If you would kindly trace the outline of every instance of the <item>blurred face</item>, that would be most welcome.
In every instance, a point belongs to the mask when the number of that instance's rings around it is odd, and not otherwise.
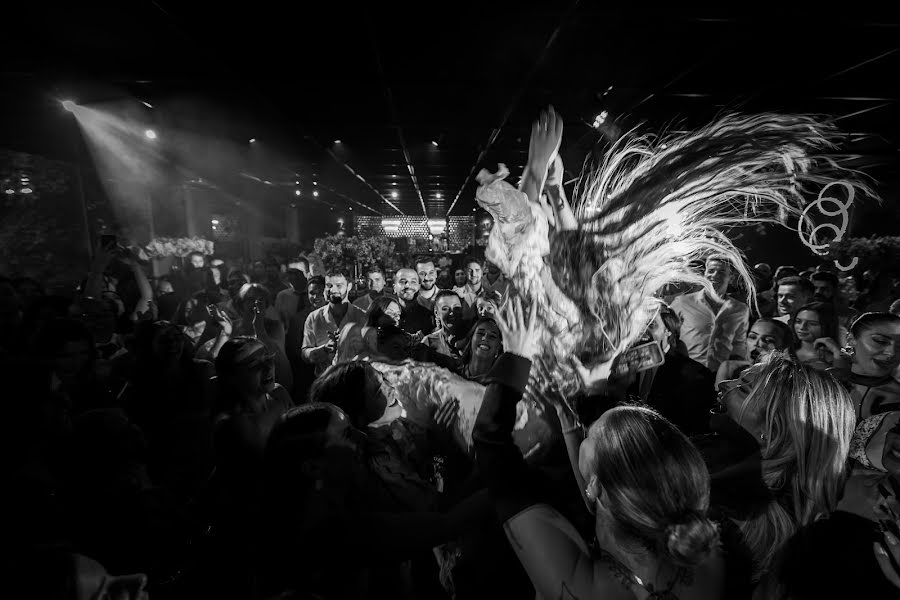
[[[474,330],[471,343],[471,350],[473,357],[484,358],[494,358],[500,354],[502,343],[499,330],[495,324],[491,323],[481,323]]]
[[[900,325],[896,324],[886,323],[875,325],[861,332],[858,338],[852,339],[855,348],[854,361],[854,371],[861,374],[881,377],[892,373],[900,363]]]
[[[57,355],[54,365],[57,376],[63,379],[74,377],[81,373],[87,366],[90,361],[90,343],[86,340],[78,340],[65,343]]]
[[[818,299],[824,301],[829,301],[833,299],[835,295],[835,288],[830,282],[813,280],[813,284],[815,288],[815,292],[814,296]]]
[[[757,422],[755,416],[746,411],[746,401],[754,386],[762,369],[762,365],[757,364],[750,367],[742,372],[737,378],[723,381],[718,384],[718,395],[717,399],[721,407],[728,416],[756,436],[757,432],[761,429],[761,423]]]
[[[481,266],[477,263],[473,262],[468,264],[466,268],[466,272],[467,282],[472,286],[476,286],[480,284],[482,279],[483,272]]]
[[[385,286],[385,282],[384,275],[379,272],[368,273],[367,280],[370,291],[378,292],[382,292]]]
[[[652,341],[657,341],[661,346],[664,353],[670,348],[669,337],[669,333],[662,319],[661,315],[658,311],[648,326],[647,333]]]
[[[416,267],[417,269],[417,273],[422,289],[429,291],[433,289],[437,276],[437,272],[433,263],[429,261],[425,263],[417,263]]]
[[[802,342],[807,342],[811,343],[822,337],[822,328],[817,311],[803,310],[797,314],[794,325],[794,331],[798,339]]]
[[[718,294],[723,294],[727,291],[732,277],[730,265],[722,261],[716,260],[708,260],[706,264],[704,276],[713,286]]]
[[[497,308],[493,301],[479,296],[476,300],[476,309],[479,317],[490,316],[494,314]]]
[[[420,287],[418,276],[414,270],[410,269],[402,269],[397,272],[394,286],[395,292],[405,303],[413,300]]]
[[[465,270],[461,269],[457,269],[454,273],[454,281],[457,286],[463,286],[466,282],[466,275]]]
[[[194,254],[190,259],[190,263],[194,268],[199,269],[204,267],[205,262],[203,256]]]
[[[436,321],[442,329],[449,332],[459,323],[462,313],[462,306],[460,298],[457,295],[440,297],[435,304],[434,311]]]
[[[394,302],[390,302],[384,311],[385,316],[390,318],[392,323],[397,326],[399,326],[402,313],[401,308],[398,303]]]
[[[750,360],[755,363],[760,361],[771,352],[777,350],[782,350],[786,347],[783,339],[782,341],[782,333],[772,322],[763,322],[757,321],[751,328],[747,336],[747,341],[750,352]]]
[[[809,295],[801,288],[795,285],[779,285],[777,293],[777,307],[779,316],[790,315],[793,309],[808,303],[810,299]]]
[[[325,290],[324,286],[319,282],[316,282],[309,284],[307,293],[310,304],[314,309],[318,308],[324,305],[326,302],[324,294]]]
[[[275,387],[275,361],[273,356],[269,355],[264,346],[260,345],[258,350],[251,355],[247,360],[238,364],[233,373],[237,389],[244,395],[250,397],[257,397],[264,393],[271,393]]]
[[[371,369],[366,390],[366,408],[368,416],[371,420],[369,424],[376,424],[381,425],[389,423],[405,415],[403,407],[399,400],[399,396],[387,382],[381,373],[374,369]]]
[[[342,275],[336,275],[334,276],[326,277],[325,292],[329,301],[334,304],[340,304],[347,300],[349,290],[349,285],[347,279]]]

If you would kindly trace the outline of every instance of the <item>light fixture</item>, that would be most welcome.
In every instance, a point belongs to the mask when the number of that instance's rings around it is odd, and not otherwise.
[[[153,107],[149,102],[143,101],[142,100],[142,104],[148,108],[152,109]]]
[[[348,210],[353,211],[353,207],[348,207]]]
[[[438,142],[433,140],[432,139],[431,143],[434,147],[438,147]]]
[[[399,195],[397,191],[395,190],[393,191],[392,191],[390,195],[394,199],[398,198]]]
[[[31,194],[33,190],[29,187],[25,187],[20,190],[20,193],[25,194]]]
[[[312,184],[315,186],[317,186],[317,181],[313,181]]]
[[[8,196],[9,195],[15,194],[15,190],[13,189],[6,189],[5,192]]]
[[[605,123],[608,116],[608,111],[604,110],[595,116],[593,124],[593,128],[598,128]]]
[[[256,142],[257,141],[256,138],[250,138],[249,140],[249,144],[250,142],[251,144]]]
[[[335,139],[334,142],[334,144],[340,144],[342,143],[340,139]]]
[[[149,139],[153,140],[157,139],[157,135],[155,131],[151,129],[149,129],[144,132],[146,137]]]
[[[301,194],[301,190],[297,189],[299,190],[295,190],[295,192],[294,192],[296,196],[300,196]]]
[[[427,220],[428,228],[432,235],[439,235],[446,229],[447,225],[447,220],[439,218],[433,218]]]
[[[437,192],[435,196],[437,199],[441,199],[442,198],[442,194],[439,192]]]
[[[319,196],[319,192],[317,191],[313,191],[313,195],[314,197],[318,197]]]
[[[212,225],[217,225],[221,222],[217,219],[212,219],[211,222]]]
[[[394,186],[397,186],[398,185],[397,182],[392,182],[393,187]]]
[[[64,109],[70,112],[73,112],[76,105],[73,101],[69,100],[65,100],[61,102],[61,103]]]
[[[266,180],[264,180],[264,184],[268,185],[272,185],[270,181]]]
[[[296,185],[300,185],[300,181],[298,180],[296,181],[295,182]]]

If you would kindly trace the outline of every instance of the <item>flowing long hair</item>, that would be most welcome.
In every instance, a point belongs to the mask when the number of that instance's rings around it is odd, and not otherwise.
[[[552,363],[554,376],[565,383],[567,394],[578,390],[578,380],[568,362],[579,353],[582,362],[596,364],[609,360],[635,342],[651,316],[645,301],[670,285],[701,286],[714,295],[711,283],[689,265],[715,254],[728,259],[746,290],[749,304],[755,303],[755,285],[742,255],[724,233],[730,228],[755,223],[787,224],[809,234],[815,224],[804,211],[809,199],[829,184],[840,182],[846,190],[875,197],[858,173],[842,167],[835,151],[839,133],[833,125],[811,117],[775,114],[743,115],[731,114],[691,133],[655,137],[631,132],[620,138],[604,156],[599,167],[585,174],[574,192],[573,208],[579,226],[573,230],[550,230],[540,209],[532,206],[523,193],[503,190],[505,170],[495,175],[479,174],[478,202],[496,217],[487,253],[529,301],[538,303],[545,357]],[[524,231],[530,231],[529,244],[518,244]],[[546,247],[541,237],[550,237]]]
[[[754,559],[754,573],[757,578],[770,568],[777,554],[796,530],[835,510],[846,478],[846,463],[855,423],[853,404],[847,391],[830,375],[800,364],[795,357],[783,352],[773,352],[766,360],[741,409],[741,415],[753,415],[762,425],[762,481],[772,494],[772,500],[760,515],[745,521],[737,521]]]

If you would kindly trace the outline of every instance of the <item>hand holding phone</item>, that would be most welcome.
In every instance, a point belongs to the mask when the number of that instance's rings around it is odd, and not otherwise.
[[[635,373],[650,369],[664,364],[665,360],[660,344],[656,340],[633,347],[624,352],[619,359],[614,371],[614,375],[622,377],[631,373]]]

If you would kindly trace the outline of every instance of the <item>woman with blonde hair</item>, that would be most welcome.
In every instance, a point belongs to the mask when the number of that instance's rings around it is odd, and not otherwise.
[[[750,563],[754,583],[771,570],[780,550],[797,530],[836,508],[846,475],[846,462],[855,422],[853,407],[848,393],[832,376],[804,365],[787,353],[773,353],[765,360],[742,372],[739,378],[719,383],[719,411],[711,420],[712,434],[694,440],[706,460],[711,476],[712,506],[737,528],[737,537]]]
[[[700,454],[677,428],[649,407],[623,406],[608,411],[593,424],[579,450],[578,469],[586,486],[585,493],[595,518],[595,533],[599,552],[592,552],[571,523],[541,498],[525,462],[511,435],[516,418],[516,404],[522,397],[533,357],[538,353],[540,343],[535,333],[535,309],[527,321],[517,300],[506,315],[497,314],[505,350],[491,370],[473,434],[478,465],[489,485],[508,539],[540,597],[668,598],[705,599],[728,597],[724,560],[719,550],[719,531],[709,517],[709,476]]]

